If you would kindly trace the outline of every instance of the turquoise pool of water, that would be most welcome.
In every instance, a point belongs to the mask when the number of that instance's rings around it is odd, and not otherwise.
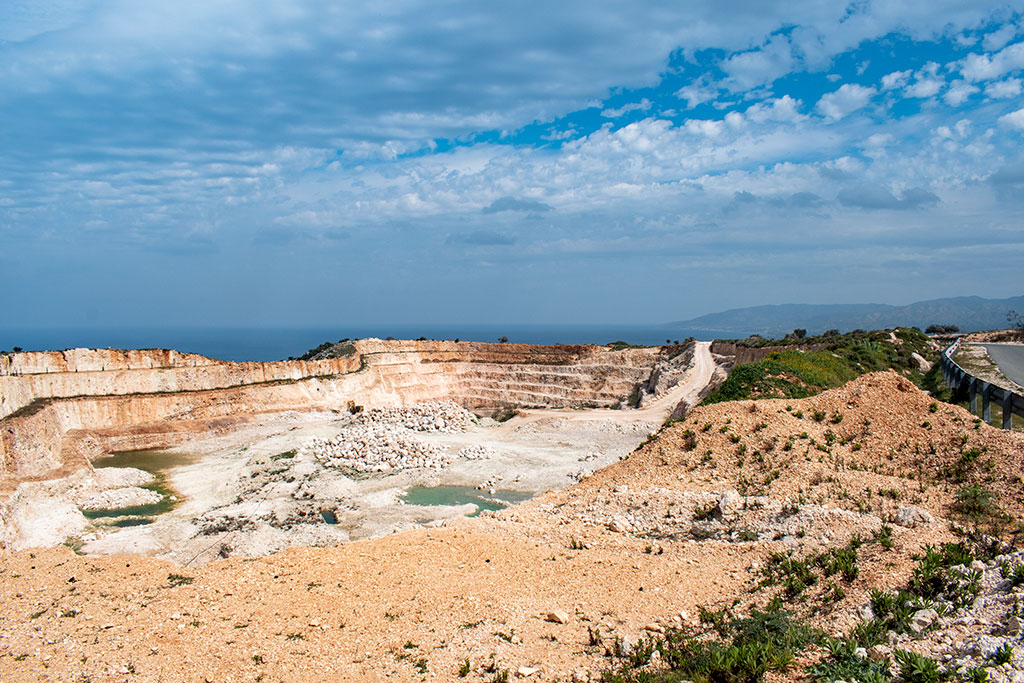
[[[469,486],[438,486],[432,487],[416,486],[410,488],[401,498],[406,504],[421,506],[455,506],[469,504],[478,505],[478,511],[473,516],[484,510],[499,510],[510,505],[528,500],[533,497],[533,493],[510,490],[498,490],[492,495]]]

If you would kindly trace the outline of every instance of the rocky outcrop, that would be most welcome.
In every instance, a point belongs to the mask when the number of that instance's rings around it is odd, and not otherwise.
[[[776,352],[788,350],[812,351],[819,351],[827,348],[827,344],[801,344],[766,346],[749,346],[739,343],[728,341],[716,340],[712,343],[711,350],[713,354],[732,357],[734,364],[757,362]]]
[[[0,357],[0,490],[25,477],[48,477],[70,473],[104,452],[171,446],[198,432],[216,432],[264,413],[298,410],[343,410],[350,406],[381,407],[450,399],[467,408],[484,413],[507,407],[611,407],[621,404],[649,375],[662,354],[660,348],[612,350],[605,347],[570,345],[547,346],[436,341],[388,341],[369,339],[356,342],[353,356],[313,361],[284,361],[276,363],[233,363],[165,350],[126,351],[77,349],[63,352],[21,353]]]

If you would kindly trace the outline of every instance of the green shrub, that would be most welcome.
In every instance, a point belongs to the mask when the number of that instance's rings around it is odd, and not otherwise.
[[[939,683],[947,679],[948,675],[939,671],[938,664],[933,660],[917,653],[904,650],[896,650],[893,654],[895,661],[899,665],[901,678],[908,683]]]
[[[1000,510],[995,501],[995,493],[978,486],[970,485],[962,488],[957,492],[954,507],[955,511],[975,520],[979,520],[985,517],[997,515]]]
[[[645,639],[629,654],[618,668],[604,673],[601,679],[610,683],[650,683],[686,680],[704,683],[757,683],[769,672],[785,672],[791,668],[797,655],[810,645],[822,641],[820,632],[798,623],[776,600],[763,611],[753,608],[746,617],[733,617],[724,611],[712,612],[702,611],[702,616],[715,625],[716,637],[706,640],[687,628],[671,629],[657,639]],[[651,671],[642,669],[656,650],[660,654],[665,670]]]
[[[989,660],[993,666],[999,666],[1008,663],[1012,660],[1013,652],[1013,647],[1008,643],[1004,643],[990,655]]]
[[[1017,587],[1024,584],[1024,564],[1016,563],[1004,563],[1000,569],[1003,577],[1011,581],[1012,586]]]
[[[830,640],[825,646],[827,654],[826,659],[819,663],[808,667],[807,672],[816,683],[831,683],[835,681],[858,681],[862,683],[886,683],[891,680],[888,661],[874,662],[855,653],[858,643],[846,640]]]

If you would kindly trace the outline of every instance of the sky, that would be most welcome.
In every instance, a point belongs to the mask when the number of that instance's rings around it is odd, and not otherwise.
[[[996,298],[1024,294],[1024,3],[901,0],[840,2],[699,0],[684,2],[378,0],[372,3],[246,0],[7,0],[0,4],[0,289],[4,294],[0,326],[124,325],[285,326],[346,323],[658,323],[737,307],[777,303],[905,303],[944,296],[978,295]]]

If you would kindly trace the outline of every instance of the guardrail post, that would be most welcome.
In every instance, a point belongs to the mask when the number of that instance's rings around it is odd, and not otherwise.
[[[1002,428],[1007,430],[1012,429],[1013,405],[1014,394],[1009,391],[1005,391],[1001,404],[1002,406]]]
[[[991,407],[990,403],[992,392],[992,385],[986,382],[983,385],[981,393],[982,401],[982,420],[988,424],[991,424]]]
[[[979,381],[977,378],[971,377],[968,385],[970,413],[977,413],[978,407],[978,387]]]

